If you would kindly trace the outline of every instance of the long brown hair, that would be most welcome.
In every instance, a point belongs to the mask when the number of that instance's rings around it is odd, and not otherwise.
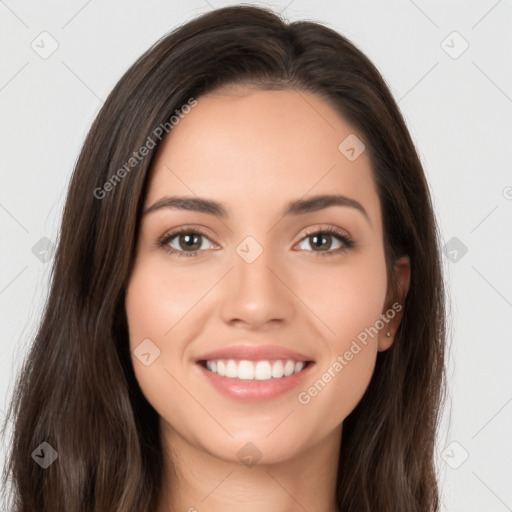
[[[337,499],[341,511],[428,512],[439,510],[439,495],[433,459],[435,438],[444,386],[445,307],[437,228],[424,172],[403,118],[381,75],[367,57],[343,36],[320,24],[307,21],[287,23],[269,10],[244,5],[214,10],[195,19],[164,37],[133,64],[113,89],[88,134],[71,179],[52,274],[50,292],[39,330],[20,374],[4,428],[13,419],[13,440],[3,481],[12,481],[12,503],[19,512],[106,512],[153,512],[156,508],[163,466],[157,414],[140,390],[131,364],[124,299],[132,265],[148,174],[157,149],[135,163],[129,159],[152,139],[158,145],[155,129],[163,125],[192,98],[229,84],[249,84],[263,89],[280,88],[321,94],[365,139],[381,204],[388,275],[392,276],[394,260],[405,253],[411,258],[411,286],[404,302],[403,317],[391,349],[378,354],[374,375],[363,398],[344,422],[338,472]],[[45,441],[58,453],[57,461],[44,470],[30,455]]]

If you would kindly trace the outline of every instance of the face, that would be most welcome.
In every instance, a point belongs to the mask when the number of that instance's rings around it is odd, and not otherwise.
[[[137,246],[136,259],[125,299],[134,371],[144,395],[160,416],[163,434],[169,443],[178,438],[207,454],[228,461],[239,461],[253,449],[263,463],[287,460],[329,439],[339,439],[342,423],[364,394],[373,372],[378,351],[390,347],[400,315],[388,294],[380,204],[368,156],[354,137],[363,138],[321,98],[310,93],[291,91],[259,91],[239,88],[198,97],[196,106],[175,126],[160,148],[152,170]]]

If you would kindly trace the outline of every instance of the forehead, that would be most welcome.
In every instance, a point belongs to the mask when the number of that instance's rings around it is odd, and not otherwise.
[[[162,143],[154,163],[146,205],[151,204],[164,195],[175,194],[196,195],[218,200],[236,209],[237,216],[250,208],[254,212],[267,212],[275,206],[276,211],[291,200],[310,195],[340,193],[351,197],[363,203],[371,218],[377,222],[380,218],[379,200],[373,178],[369,157],[365,150],[354,160],[348,159],[342,142],[363,139],[325,100],[315,94],[294,90],[258,90],[243,88],[231,88],[230,90],[218,91],[197,98],[197,105],[182,117]]]

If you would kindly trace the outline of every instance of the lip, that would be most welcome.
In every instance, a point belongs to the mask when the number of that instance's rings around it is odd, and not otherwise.
[[[195,359],[196,366],[212,387],[222,394],[232,399],[248,402],[261,402],[275,399],[289,392],[298,386],[315,365],[313,358],[281,346],[271,345],[256,346],[252,345],[236,345],[219,349],[205,353]],[[208,360],[221,360],[219,359],[230,360],[228,359],[253,361],[266,360],[272,361],[279,360],[286,360],[301,361],[307,363],[301,371],[287,377],[275,378],[263,381],[253,380],[246,380],[221,376],[206,369],[204,362]]]
[[[203,354],[196,358],[195,362],[197,363],[208,360],[228,359],[257,361],[260,360],[290,360],[308,362],[314,359],[305,355],[281,346],[273,345],[263,345],[259,346],[249,345],[236,345],[219,349]]]

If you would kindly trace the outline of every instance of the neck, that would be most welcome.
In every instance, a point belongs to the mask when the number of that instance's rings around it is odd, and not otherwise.
[[[341,433],[341,426],[317,444],[293,455],[289,460],[265,464],[246,465],[238,461],[224,460],[210,454],[198,447],[191,444],[166,424],[162,424],[162,444],[165,448],[163,484],[159,500],[158,512],[232,512],[242,510],[246,512],[261,512],[261,510],[271,510],[275,512],[303,512],[308,509],[320,512],[337,512],[336,497],[336,482]]]

